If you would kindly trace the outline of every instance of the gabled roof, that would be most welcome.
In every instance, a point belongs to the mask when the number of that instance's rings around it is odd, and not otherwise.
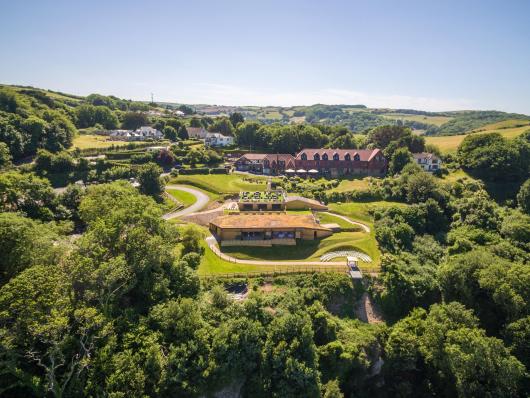
[[[360,161],[369,161],[373,159],[377,154],[382,153],[380,149],[321,149],[304,149],[296,155],[296,159],[301,159],[301,155],[305,153],[308,160],[313,160],[314,154],[319,154],[320,158],[326,153],[328,157],[332,161],[334,153],[339,155],[339,160],[345,160],[346,154],[350,154],[352,160],[357,153],[360,157]]]
[[[244,158],[248,160],[263,160],[269,155],[267,154],[249,153],[242,155],[240,159],[242,159]]]
[[[439,159],[437,155],[436,155],[432,153],[423,152],[419,153],[414,153],[412,154],[414,159],[418,160],[419,159]]]

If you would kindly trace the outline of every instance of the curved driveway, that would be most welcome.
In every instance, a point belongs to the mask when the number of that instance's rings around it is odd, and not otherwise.
[[[190,193],[196,197],[196,202],[190,206],[181,210],[164,214],[163,218],[167,220],[183,216],[200,211],[202,209],[207,205],[209,201],[209,197],[201,191],[187,186],[181,185],[166,185],[165,189],[172,189],[184,191]]]

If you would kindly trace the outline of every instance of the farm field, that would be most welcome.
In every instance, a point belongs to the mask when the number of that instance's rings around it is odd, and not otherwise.
[[[241,191],[262,191],[266,190],[267,184],[267,177],[255,176],[251,176],[232,173],[234,174],[196,175],[181,175],[171,179],[170,183],[190,185],[211,192],[218,194],[238,193]]]
[[[452,119],[452,117],[444,116],[436,116],[416,115],[400,113],[389,113],[381,115],[384,117],[392,120],[400,119],[407,120],[424,123],[440,126],[445,123]]]
[[[442,152],[446,153],[450,153],[455,152],[460,144],[463,140],[468,134],[461,134],[463,135],[445,136],[426,136],[425,139],[427,144],[434,145],[438,146]],[[498,132],[503,136],[508,139],[512,139],[520,135],[526,131],[530,129],[530,125],[525,126],[509,128],[487,129],[485,127],[481,128],[480,133],[491,133]]]

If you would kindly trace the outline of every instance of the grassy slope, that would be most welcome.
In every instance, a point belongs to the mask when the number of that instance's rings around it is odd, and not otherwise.
[[[339,185],[331,190],[331,192],[335,191],[338,192],[342,192],[356,190],[364,190],[369,188],[369,178],[365,177],[363,178],[359,177],[359,178],[350,177],[350,178],[341,179]]]
[[[195,203],[196,201],[196,197],[192,194],[188,192],[176,189],[168,189],[167,192],[181,203],[182,203],[184,207],[188,207]]]
[[[240,174],[220,174],[218,175],[182,175],[172,179],[171,183],[191,185],[207,191],[219,194],[238,193],[242,190],[249,191],[262,191],[266,190],[267,184],[267,178],[258,176],[248,176]]]
[[[370,255],[376,262],[367,265],[371,267],[379,264],[379,255],[375,241],[371,235],[363,232],[338,232],[324,239],[312,241],[299,241],[296,246],[272,247],[273,248],[262,247],[224,247],[223,252],[237,258],[241,259],[275,261],[319,261],[321,255],[332,251],[353,249],[357,249]]]

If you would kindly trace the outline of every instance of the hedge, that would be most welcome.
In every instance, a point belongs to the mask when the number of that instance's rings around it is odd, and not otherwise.
[[[194,168],[192,169],[180,169],[179,172],[180,175],[184,175],[201,174],[209,174],[209,169],[207,168]]]

